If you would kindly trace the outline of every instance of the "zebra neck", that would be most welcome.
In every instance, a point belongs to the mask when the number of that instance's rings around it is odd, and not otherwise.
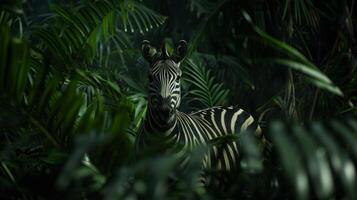
[[[170,135],[171,132],[176,128],[177,122],[176,111],[174,114],[173,119],[171,122],[167,123],[162,123],[155,117],[157,114],[149,108],[146,116],[146,120],[144,121],[144,125],[145,131],[149,133],[162,134],[165,136]]]

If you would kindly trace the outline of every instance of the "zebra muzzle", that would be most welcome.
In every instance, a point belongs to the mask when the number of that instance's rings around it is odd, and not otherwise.
[[[162,116],[163,119],[168,118],[172,115],[174,110],[171,106],[171,97],[166,97],[168,98],[160,98],[159,101],[158,112],[159,112],[158,114]]]

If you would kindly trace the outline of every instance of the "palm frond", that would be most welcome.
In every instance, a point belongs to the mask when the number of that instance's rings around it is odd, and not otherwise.
[[[77,129],[79,123],[87,123],[88,129],[95,129],[102,130],[107,129],[109,123],[110,117],[104,117],[104,113],[110,110],[114,110],[111,114],[114,120],[120,115],[125,115],[129,116],[132,108],[121,92],[117,85],[93,73],[85,73],[79,70],[74,75],[67,77],[62,77],[62,74],[48,66],[44,66],[40,60],[31,57],[29,49],[24,41],[11,38],[8,30],[5,26],[1,26],[1,35],[4,37],[0,44],[2,60],[0,67],[1,74],[0,79],[0,88],[4,91],[2,95],[2,102],[8,100],[12,108],[16,110],[22,115],[28,118],[32,127],[44,134],[56,147],[67,142],[76,133],[84,131]],[[86,92],[80,89],[85,85],[94,88],[94,93]],[[115,99],[119,103],[113,103],[108,101],[104,102],[103,99],[110,96],[108,99]],[[90,99],[85,103],[85,95],[91,95],[95,96],[94,100]],[[82,121],[86,118],[92,122],[86,121]],[[97,122],[93,122],[95,115]]]
[[[126,33],[127,31],[134,32],[135,30],[139,30],[141,34],[142,33],[146,32],[155,27],[158,27],[164,23],[166,19],[167,18],[144,6],[144,5],[133,0],[125,0],[120,3],[120,14],[122,22],[124,29],[123,29]]]
[[[318,12],[313,4],[313,1],[307,0],[286,0],[284,3],[284,10],[283,14],[282,19],[288,21],[288,23],[294,22],[297,25],[301,25],[306,24],[314,28],[318,28],[319,22],[319,17]],[[294,26],[294,24],[291,25]]]
[[[201,108],[210,107],[217,105],[222,105],[227,98],[229,91],[222,83],[217,83],[215,78],[211,70],[205,68],[203,62],[187,59],[185,63],[187,65],[183,68],[184,80],[189,83],[193,86],[189,92],[192,97],[193,101],[197,101],[197,103],[202,103]],[[199,105],[194,107],[199,108]]]
[[[84,64],[92,63],[95,57],[99,56],[100,60],[106,60],[100,57],[103,53],[103,46],[106,46],[105,50],[106,54],[116,50],[120,53],[131,47],[127,34],[125,34],[129,25],[131,33],[138,29],[142,33],[151,29],[159,26],[163,23],[165,18],[146,7],[133,1],[116,1],[106,0],[104,1],[95,1],[75,7],[64,7],[57,5],[51,5],[51,10],[55,14],[47,19],[47,27],[43,29],[43,25],[39,28],[35,28],[34,34],[44,42],[45,47],[48,47],[50,51],[58,60],[63,62],[68,67],[73,63]],[[120,27],[124,27],[122,32]]]

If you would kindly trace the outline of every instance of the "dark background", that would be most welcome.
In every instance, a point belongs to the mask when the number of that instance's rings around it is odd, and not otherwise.
[[[103,1],[87,0],[62,1],[28,0],[3,0],[0,4],[0,193],[0,199],[229,199],[237,198],[248,199],[318,199],[341,198],[352,199],[356,198],[357,134],[356,105],[357,73],[355,28],[356,30],[356,0],[249,0],[174,0],[107,0]],[[199,162],[203,154],[200,148],[194,151],[192,167],[184,172],[175,168],[178,164],[174,157],[160,154],[135,161],[134,150],[135,136],[145,115],[147,101],[148,63],[141,57],[140,44],[145,38],[158,48],[165,43],[171,54],[181,38],[189,43],[188,53],[181,65],[183,71],[181,111],[190,112],[218,105],[237,105],[251,113],[260,124],[270,144],[262,154],[254,138],[246,137],[238,138],[242,155],[241,165],[238,174],[226,176],[216,172],[208,172],[213,176],[229,177],[224,186],[214,183],[206,188],[197,187],[195,180],[199,174]],[[233,138],[220,138],[216,143],[228,142]]]

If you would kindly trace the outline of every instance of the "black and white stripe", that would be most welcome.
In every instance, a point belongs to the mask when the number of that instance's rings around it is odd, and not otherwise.
[[[180,62],[181,61],[168,56],[164,47],[160,53],[157,53],[150,57],[144,53],[143,54],[151,64],[149,72],[149,93],[147,114],[136,140],[136,150],[139,152],[154,148],[161,153],[165,153],[178,157],[183,168],[190,159],[190,152],[194,147],[202,144],[207,145],[212,139],[231,134],[239,134],[248,129],[252,130],[258,138],[265,142],[264,137],[258,124],[250,114],[235,106],[225,107],[220,106],[209,108],[189,114],[184,113],[177,110],[181,102],[180,79],[181,75]],[[236,170],[238,166],[240,154],[237,142],[233,141],[219,146],[212,146],[210,153],[204,158],[203,165],[204,168],[212,168],[224,171],[229,171]],[[149,52],[151,46],[144,46],[145,51]]]
[[[201,144],[208,144],[212,139],[229,134],[238,134],[248,129],[249,129],[255,132],[256,136],[265,141],[259,126],[252,116],[240,108],[234,107],[215,107],[213,108],[207,109],[190,114],[187,114],[179,111],[175,111],[176,119],[170,126],[160,129],[163,127],[156,127],[156,123],[151,123],[151,119],[156,117],[149,113],[137,138],[137,150],[140,151],[154,147],[164,147],[164,150],[160,149],[160,153],[176,153],[177,158],[182,160],[183,167],[189,159],[190,155],[186,153]],[[206,158],[203,164],[204,168],[212,168],[227,171],[235,170],[239,163],[239,150],[236,142],[229,143],[226,143],[224,147],[213,146],[209,157]]]

